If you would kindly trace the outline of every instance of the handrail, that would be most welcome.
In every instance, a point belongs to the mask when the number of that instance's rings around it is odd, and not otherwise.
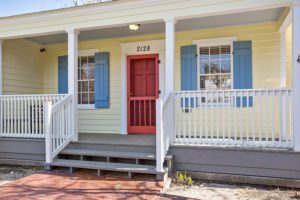
[[[173,129],[173,94],[171,93],[163,99],[157,99],[156,104],[156,158],[156,170],[160,172],[164,171],[163,170],[163,165],[164,159],[170,146]]]
[[[59,102],[52,106],[49,102],[45,104],[45,124],[46,122],[45,130],[46,136],[45,134],[46,146],[46,163],[51,163],[53,160],[62,149],[69,144],[73,137],[74,132],[73,129],[74,125],[72,121],[72,114],[73,95],[70,94],[65,97]]]

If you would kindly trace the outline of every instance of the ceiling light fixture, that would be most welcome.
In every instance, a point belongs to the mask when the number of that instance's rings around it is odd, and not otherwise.
[[[137,31],[140,27],[142,25],[138,24],[131,24],[130,26],[129,24],[129,29],[132,31]]]

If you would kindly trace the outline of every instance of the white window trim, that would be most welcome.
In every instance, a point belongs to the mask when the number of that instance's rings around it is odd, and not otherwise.
[[[99,49],[87,49],[85,50],[80,50],[78,53],[78,57],[88,56],[92,56],[96,53],[100,52]],[[85,110],[94,110],[98,108],[95,108],[95,104],[78,104],[78,109]]]
[[[207,39],[194,40],[193,43],[197,45],[197,84],[197,90],[200,90],[200,61],[199,57],[200,57],[199,51],[200,47],[210,46],[217,45],[230,45],[231,47],[231,88],[233,88],[233,82],[234,84],[233,75],[233,53],[232,55],[233,49],[233,42],[238,40],[236,36],[232,36],[234,37],[215,38]]]

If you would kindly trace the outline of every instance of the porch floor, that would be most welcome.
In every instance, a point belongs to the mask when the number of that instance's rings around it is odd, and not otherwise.
[[[156,134],[130,134],[126,135],[116,134],[96,134],[84,133],[80,133],[79,136],[79,143],[99,144],[114,145],[119,145],[140,146],[147,146],[154,147],[156,143],[155,138]]]

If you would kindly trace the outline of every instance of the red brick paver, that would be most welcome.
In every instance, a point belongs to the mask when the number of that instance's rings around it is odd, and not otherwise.
[[[117,177],[110,177],[106,176],[100,177],[96,176],[92,171],[79,171],[71,174],[61,171],[53,171],[51,172],[47,172],[37,173],[17,180],[0,187],[0,199],[10,200],[11,199],[28,199],[32,200],[67,199],[77,200],[88,199],[88,200],[101,199],[159,199],[160,192],[163,186],[163,183],[155,180],[148,179],[129,179]]]

